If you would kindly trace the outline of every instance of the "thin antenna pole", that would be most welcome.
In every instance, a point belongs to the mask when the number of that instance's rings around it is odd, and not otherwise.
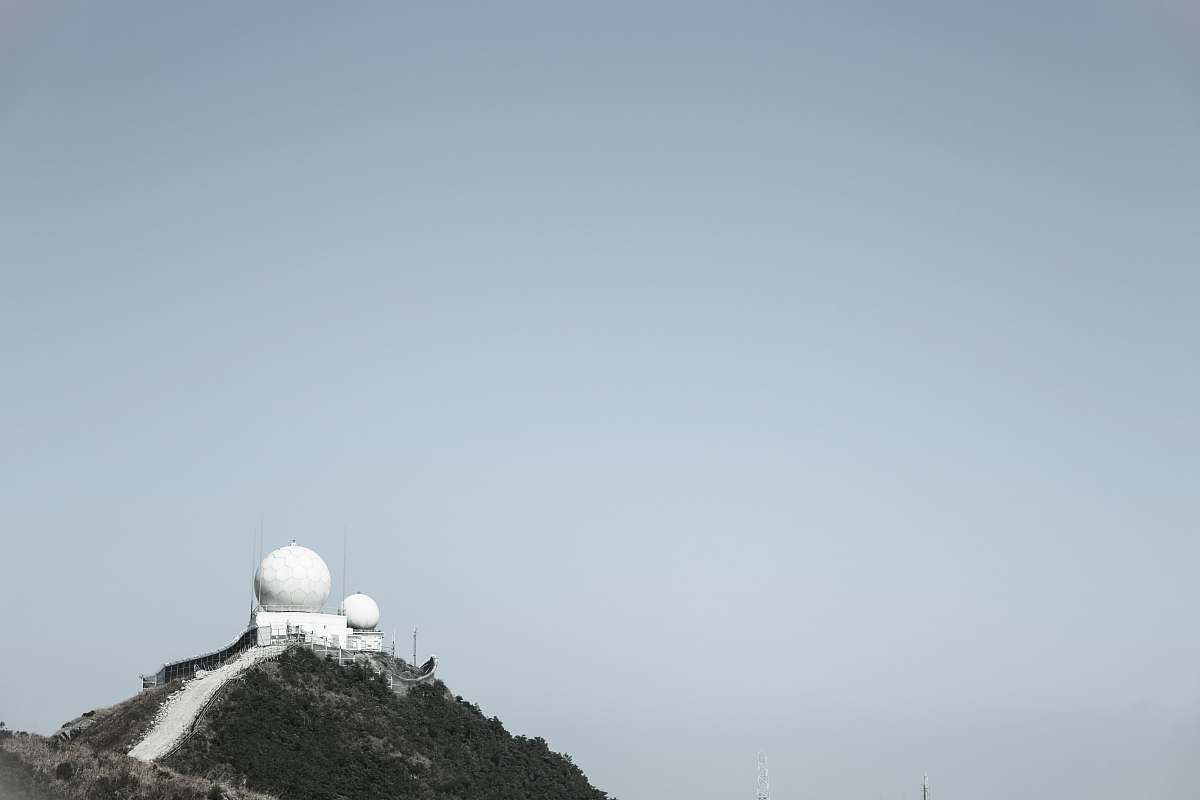
[[[415,669],[417,665],[417,634],[418,628],[414,625],[412,636],[412,665]]]
[[[255,589],[254,580],[257,570],[257,565],[254,559],[257,533],[252,531],[250,554],[251,576],[249,591],[250,589],[250,615],[253,617],[255,597]]]
[[[922,800],[929,800],[929,791],[928,778],[927,773],[923,775],[922,794]]]
[[[347,562],[348,540],[348,527],[344,523],[343,538],[343,568],[341,588],[341,595],[343,599],[347,596]],[[339,607],[344,613],[343,601],[339,599]]]
[[[258,558],[255,567],[255,574],[257,574],[257,566],[261,564],[263,557],[263,545],[264,533],[263,516],[260,511],[260,521],[256,537],[257,541]],[[251,610],[252,614],[257,601],[256,588],[252,577],[252,605]]]

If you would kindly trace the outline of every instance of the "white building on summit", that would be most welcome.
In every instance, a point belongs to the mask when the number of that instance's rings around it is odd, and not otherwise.
[[[299,633],[328,645],[351,650],[382,651],[384,634],[376,629],[380,616],[378,605],[368,596],[357,593],[347,597],[333,614],[323,610],[331,590],[331,576],[327,565],[317,553],[292,541],[290,545],[276,549],[267,555],[258,566],[254,581],[258,605],[253,614],[252,625],[257,628],[270,628],[272,640]]]
[[[213,669],[248,649],[288,643],[302,643],[337,653],[339,659],[360,654],[382,653],[384,649],[383,633],[378,628],[380,613],[378,604],[369,596],[357,592],[346,597],[335,611],[326,608],[332,586],[330,570],[324,560],[314,551],[293,542],[272,551],[259,563],[254,576],[255,603],[249,621],[236,641],[223,649],[164,665],[155,675],[142,675],[143,687],[161,685],[175,680],[191,678],[199,672]],[[437,661],[435,657],[427,664],[428,670],[413,680],[431,678]]]
[[[164,664],[154,675],[141,675],[142,689],[178,682],[178,686],[161,705],[154,723],[128,753],[147,762],[168,757],[188,735],[222,687],[256,665],[280,656],[292,648],[307,648],[322,658],[341,665],[360,664],[374,670],[396,694],[405,694],[412,686],[433,683],[439,659],[432,654],[423,665],[416,665],[415,628],[413,665],[383,651],[383,634],[377,628],[381,616],[378,604],[366,594],[352,593],[332,613],[325,608],[333,584],[328,566],[317,553],[294,542],[271,552],[259,563],[254,576],[254,600],[248,623],[233,643],[219,650]],[[89,723],[81,717],[58,733],[66,739]]]

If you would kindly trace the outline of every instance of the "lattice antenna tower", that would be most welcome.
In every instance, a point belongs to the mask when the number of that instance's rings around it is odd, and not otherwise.
[[[757,769],[756,792],[755,796],[756,800],[770,800],[769,772],[768,767],[767,757],[765,753],[760,751],[757,756]]]
[[[929,800],[929,789],[928,778],[927,774],[923,774],[922,793],[922,800]]]

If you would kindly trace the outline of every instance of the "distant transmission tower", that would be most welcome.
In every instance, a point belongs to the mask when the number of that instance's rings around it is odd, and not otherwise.
[[[922,800],[929,800],[929,789],[928,778],[927,774],[923,774],[922,795]]]
[[[770,800],[770,793],[768,763],[766,754],[760,751],[757,756],[757,768],[756,791],[755,796],[756,800]]]

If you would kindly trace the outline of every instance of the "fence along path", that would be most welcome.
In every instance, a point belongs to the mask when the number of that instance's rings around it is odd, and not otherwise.
[[[185,682],[183,686],[168,697],[159,710],[149,731],[129,752],[129,756],[145,761],[152,761],[169,753],[190,730],[198,715],[223,685],[254,665],[279,655],[286,649],[285,645],[268,646],[251,648],[217,668]]]

